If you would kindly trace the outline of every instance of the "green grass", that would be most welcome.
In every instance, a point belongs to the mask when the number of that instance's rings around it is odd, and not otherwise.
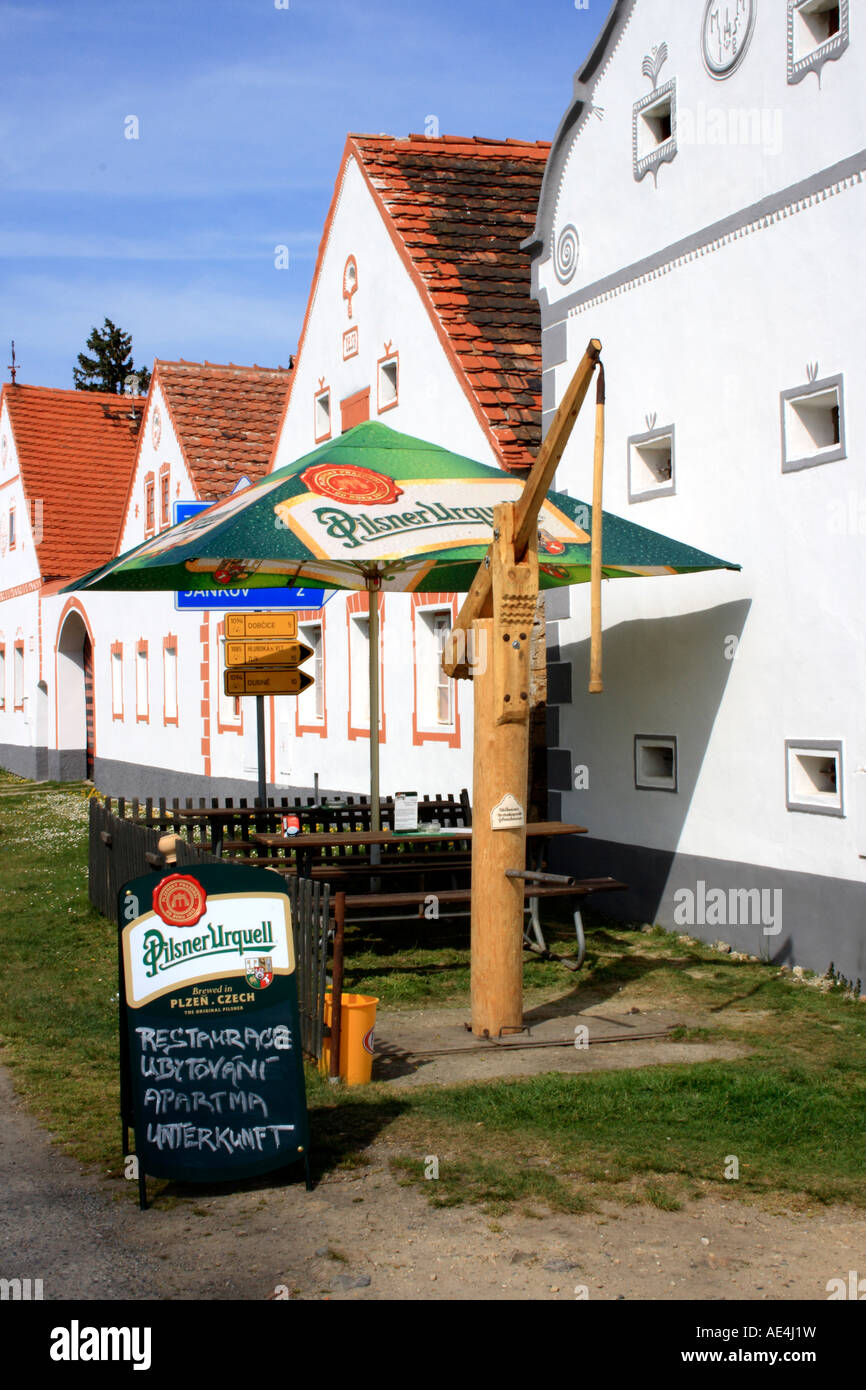
[[[310,1067],[307,1086],[317,1171],[365,1167],[385,1147],[399,1181],[418,1183],[436,1206],[478,1203],[493,1215],[516,1206],[531,1215],[546,1208],[575,1213],[604,1200],[645,1201],[669,1212],[691,1197],[715,1191],[745,1199],[804,1205],[842,1200],[865,1207],[862,1136],[866,1130],[866,1008],[837,987],[826,992],[793,982],[766,963],[740,962],[665,932],[643,933],[596,920],[590,931],[587,967],[576,977],[549,962],[526,963],[527,1000],[559,994],[563,1007],[597,1001],[684,1014],[690,1021],[674,1035],[682,1044],[735,1040],[747,1054],[731,1061],[705,1061],[576,1075],[555,1073],[457,1086],[333,1088]],[[80,793],[47,792],[35,798],[23,791],[0,799],[0,868],[4,988],[0,993],[1,1059],[13,1067],[17,1087],[61,1144],[80,1159],[116,1173],[122,1168],[118,1114],[116,932],[90,907],[87,896],[87,802]],[[462,1004],[468,1001],[469,967],[465,923],[428,922],[349,932],[346,989],[378,995],[384,1007]],[[739,1181],[726,1181],[723,1172],[731,1154],[739,1159]],[[565,924],[548,932],[569,951],[569,927]],[[428,1155],[439,1158],[439,1178],[426,1177]]]

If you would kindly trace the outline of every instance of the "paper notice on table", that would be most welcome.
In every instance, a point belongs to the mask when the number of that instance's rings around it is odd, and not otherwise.
[[[397,792],[394,799],[394,832],[418,830],[418,794],[413,792],[403,793]]]
[[[491,809],[491,829],[496,830],[503,830],[519,828],[525,826],[525,814],[523,808],[514,795],[509,793],[502,796],[501,800]]]

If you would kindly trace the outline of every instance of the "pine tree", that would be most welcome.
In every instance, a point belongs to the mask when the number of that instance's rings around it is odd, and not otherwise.
[[[72,369],[75,389],[112,393],[120,395],[124,393],[126,378],[133,374],[139,377],[138,394],[145,394],[148,390],[151,374],[147,368],[142,368],[135,374],[132,356],[132,335],[125,333],[106,316],[102,331],[94,326],[85,346],[95,355],[78,354],[78,367]]]

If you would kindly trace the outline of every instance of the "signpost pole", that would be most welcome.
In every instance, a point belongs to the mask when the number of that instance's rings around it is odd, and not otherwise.
[[[264,696],[258,695],[256,699],[257,743],[258,778],[258,797],[263,808],[267,806],[267,790],[265,740],[265,723]]]

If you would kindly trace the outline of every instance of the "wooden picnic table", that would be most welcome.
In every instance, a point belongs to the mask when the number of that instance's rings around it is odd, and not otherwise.
[[[441,841],[471,840],[473,828],[465,826],[428,829],[421,827],[416,831],[396,832],[390,830],[345,832],[302,832],[292,835],[269,833],[252,833],[251,842],[271,850],[292,848],[296,851],[299,877],[310,877],[314,853],[325,849],[422,843],[426,845]],[[531,822],[526,825],[527,840],[543,842],[552,837],[587,833],[587,827],[555,821]]]

